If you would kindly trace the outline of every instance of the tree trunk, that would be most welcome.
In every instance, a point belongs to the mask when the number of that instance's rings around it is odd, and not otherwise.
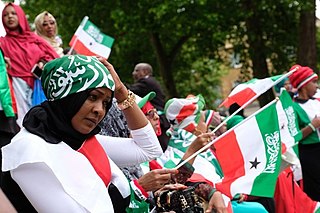
[[[308,0],[308,2],[311,6],[306,9],[302,10],[300,16],[299,33],[298,54],[297,63],[303,66],[308,66],[314,70],[315,72],[319,72],[317,70],[317,64],[316,41],[316,27],[315,4],[315,0]]]
[[[173,75],[174,71],[172,69],[174,60],[181,49],[182,45],[188,40],[189,36],[184,36],[179,39],[176,44],[172,47],[171,51],[167,54],[162,45],[158,34],[154,33],[152,34],[151,35],[151,41],[152,45],[155,49],[156,54],[159,65],[159,71],[164,83],[168,98],[174,97],[178,97],[178,93],[176,89],[176,86]]]
[[[252,61],[253,77],[260,79],[270,77],[266,61],[267,57],[265,51],[265,46],[263,36],[261,29],[263,29],[263,23],[260,22],[259,18],[259,14],[253,13],[251,17],[250,15],[246,21],[246,23],[248,40],[250,57]],[[258,98],[259,104],[261,107],[267,104],[274,99],[274,95],[271,89],[264,93]],[[250,0],[245,2],[244,6],[247,11],[256,11],[255,6],[255,2]]]

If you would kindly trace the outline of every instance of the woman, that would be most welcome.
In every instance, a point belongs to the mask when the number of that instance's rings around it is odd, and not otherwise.
[[[129,183],[117,166],[126,166],[148,161],[160,155],[162,151],[156,136],[151,126],[135,102],[134,94],[126,89],[113,68],[105,59],[78,55],[66,56],[47,63],[42,74],[42,85],[48,100],[30,110],[23,121],[24,128],[14,137],[11,143],[3,148],[3,171],[9,171],[13,180],[17,183],[37,212],[113,212],[113,206],[107,190],[113,184],[118,190],[123,198],[128,197],[130,193]],[[125,115],[132,138],[117,138],[100,135],[95,135],[101,130],[98,125],[109,110],[113,96],[117,99],[118,105]],[[19,212],[26,209],[20,209],[22,201],[17,199],[18,193],[10,191],[5,182],[4,190]],[[171,175],[168,175],[167,183]]]
[[[12,81],[14,94],[17,102],[18,123],[21,127],[23,118],[32,105],[32,98],[34,86],[34,81],[35,79],[31,71],[37,63],[41,69],[44,63],[59,57],[57,54],[45,40],[30,31],[29,25],[24,12],[21,7],[12,3],[8,3],[4,8],[2,12],[2,21],[6,32],[5,36],[0,38],[1,48],[5,57],[9,59],[11,66],[8,70],[8,74]]]
[[[320,139],[319,135],[320,119],[320,100],[313,97],[315,95],[318,88],[318,77],[311,68],[298,65],[294,65],[291,69],[298,68],[289,78],[293,88],[297,89],[297,95],[294,99],[294,104],[293,106],[297,116],[299,126],[302,133],[302,139],[299,143],[299,156],[302,169],[303,183],[303,189],[313,201],[320,201],[320,167],[318,163],[314,163],[320,161]]]
[[[37,15],[37,16],[34,21],[36,34],[43,38],[44,39],[53,47],[57,54],[61,57],[65,54],[63,54],[62,42],[61,38],[58,35],[58,30],[57,23],[53,15],[48,12],[49,11],[45,11]]]

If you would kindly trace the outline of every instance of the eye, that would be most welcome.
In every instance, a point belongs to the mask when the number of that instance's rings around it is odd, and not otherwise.
[[[96,101],[97,100],[97,96],[93,94],[91,94],[88,96],[88,100],[92,101]]]

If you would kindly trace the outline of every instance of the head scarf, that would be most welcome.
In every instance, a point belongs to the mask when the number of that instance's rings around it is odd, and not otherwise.
[[[195,95],[190,95],[185,98],[175,98],[171,99],[166,102],[164,111],[167,118],[171,124],[174,129],[184,129],[192,133],[197,126],[199,122],[201,114],[201,110],[203,109],[205,105],[205,101],[202,95],[198,94],[200,95],[194,96]]]
[[[308,67],[303,67],[299,65],[295,65],[289,70],[297,69],[297,71],[293,72],[289,77],[290,82],[294,88],[298,89],[298,90],[314,79],[318,79],[318,77],[316,73],[314,73],[312,69]]]
[[[55,58],[58,58],[59,56],[45,40],[38,36],[34,33],[30,31],[30,28],[24,12],[20,6],[12,3],[8,3],[4,8],[2,12],[2,20],[6,32],[6,36],[0,38],[1,48],[4,54],[4,56],[10,58],[11,65],[11,69],[8,70],[8,74],[14,77],[19,77],[26,81],[29,86],[33,89],[33,84],[34,78],[31,72],[32,69],[35,64],[42,60],[49,61]],[[15,10],[17,14],[18,18],[20,32],[11,31],[5,24],[4,19],[4,11],[8,6],[12,6]]]
[[[89,89],[97,88],[101,87],[111,89],[109,90],[114,91],[115,87],[113,79],[110,73],[104,65],[95,57],[91,57],[80,55],[72,55],[66,56],[53,60],[47,63],[44,68],[43,72],[41,76],[42,84],[43,89],[47,98],[51,101],[63,98],[71,94],[80,92]]]
[[[101,62],[100,62],[94,57],[90,57],[78,55],[73,55],[71,56],[65,56],[47,63],[42,74],[42,85],[48,101],[43,102],[42,104],[31,109],[24,118],[23,125],[28,131],[37,135],[43,138],[49,143],[55,144],[63,141],[65,142],[74,149],[78,149],[87,138],[100,132],[100,127],[97,126],[93,131],[88,134],[82,134],[78,132],[72,127],[71,120],[73,117],[79,110],[89,95],[91,90],[102,87],[107,88],[113,91],[115,86],[111,75]],[[111,101],[107,107],[107,112],[111,105]]]
[[[34,21],[35,27],[35,33],[44,39],[52,46],[59,56],[63,56],[63,48],[61,47],[61,43],[57,41],[56,37],[58,33],[58,28],[57,23],[53,15],[48,12],[49,11],[45,11],[37,15],[37,16]],[[49,37],[47,36],[43,26],[44,20],[44,18],[47,16],[52,20],[55,22],[55,30],[54,35],[53,37]]]
[[[235,126],[241,122],[245,119],[243,116],[239,115],[234,115],[234,116],[230,118],[227,122],[227,129],[230,129]]]

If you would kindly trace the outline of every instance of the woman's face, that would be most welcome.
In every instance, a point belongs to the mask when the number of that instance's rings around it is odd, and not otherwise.
[[[47,15],[45,15],[44,18],[42,25],[43,29],[43,31],[47,37],[54,37],[56,33],[56,23],[52,18]]]
[[[148,120],[149,120],[155,132],[157,132],[158,129],[160,124],[159,120],[159,116],[156,109],[154,108],[152,109],[150,109],[145,115]]]
[[[71,121],[71,123],[74,129],[83,134],[87,134],[89,133],[98,125],[105,115],[106,111],[107,104],[111,101],[112,91],[106,88],[98,88],[96,89],[95,89],[90,92],[88,97],[80,109],[73,117]]]
[[[19,22],[18,17],[15,10],[13,6],[10,5],[6,7],[3,13],[4,26],[5,25],[9,30],[15,31],[19,29]]]

